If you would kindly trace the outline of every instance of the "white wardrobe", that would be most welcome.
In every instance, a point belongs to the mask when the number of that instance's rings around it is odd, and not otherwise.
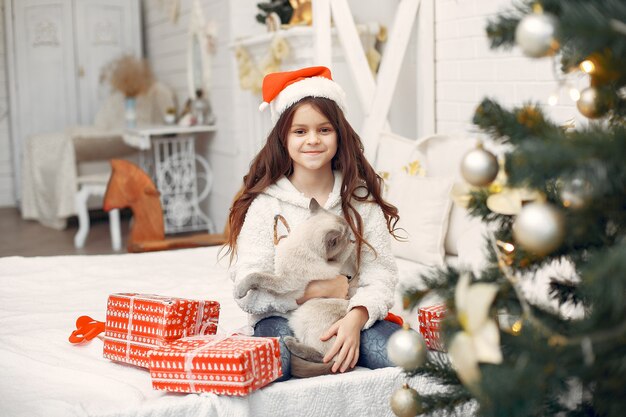
[[[100,104],[109,93],[109,86],[101,80],[103,67],[121,54],[126,53],[142,56],[140,0],[5,0],[5,15],[11,115],[11,131],[17,195],[19,200],[21,185],[21,157],[26,138],[33,134],[62,130],[73,125],[92,125]]]

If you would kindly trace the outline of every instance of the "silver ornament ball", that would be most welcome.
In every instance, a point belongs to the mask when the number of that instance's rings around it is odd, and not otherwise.
[[[403,327],[392,334],[387,343],[387,352],[389,360],[397,366],[399,366],[408,371],[415,370],[424,363],[426,355],[426,347],[422,336],[412,329],[408,329]]]
[[[609,109],[609,106],[605,96],[598,91],[595,87],[588,87],[581,91],[580,96],[577,102],[577,107],[581,114],[588,118],[593,119],[599,118],[605,115]]]
[[[392,394],[390,402],[391,408],[394,414],[399,417],[413,417],[424,412],[417,392],[406,384],[404,386]]]
[[[536,202],[525,205],[516,219],[513,225],[513,234],[516,241],[525,249],[543,256],[553,251],[561,244],[564,234],[564,221],[562,213],[557,209],[548,203]]]
[[[523,18],[519,23],[515,32],[515,40],[525,55],[530,57],[537,58],[547,56],[553,54],[558,48],[558,43],[556,39],[556,34],[558,27],[558,20],[552,15],[548,13],[531,13]]]
[[[470,184],[476,186],[485,186],[490,184],[495,179],[498,174],[499,168],[497,158],[490,152],[480,146],[475,149],[471,150],[464,155],[461,164],[461,172],[465,180]]]

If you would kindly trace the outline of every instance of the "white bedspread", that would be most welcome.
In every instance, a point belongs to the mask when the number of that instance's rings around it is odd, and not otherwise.
[[[115,292],[138,292],[218,300],[221,304],[220,325],[227,329],[234,329],[246,324],[246,316],[231,299],[231,284],[224,266],[217,263],[217,247],[154,253],[101,256],[75,256],[27,258],[17,257],[0,258],[0,416],[156,416],[393,416],[388,406],[390,396],[405,380],[397,368],[374,370],[358,369],[352,373],[274,383],[244,398],[221,397],[211,394],[170,394],[152,390],[149,373],[143,369],[114,363],[102,357],[102,343],[98,338],[83,346],[72,346],[67,339],[74,327],[76,318],[85,314],[104,321],[108,294]],[[409,384],[421,393],[430,392],[438,388],[423,378],[413,378]]]

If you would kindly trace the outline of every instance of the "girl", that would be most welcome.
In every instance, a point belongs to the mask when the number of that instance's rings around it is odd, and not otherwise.
[[[293,228],[308,217],[310,199],[315,198],[322,207],[343,216],[349,224],[355,241],[359,274],[359,288],[350,300],[347,315],[331,326],[321,339],[326,340],[336,336],[333,346],[324,358],[326,363],[336,356],[331,372],[344,372],[358,365],[374,369],[393,365],[387,360],[386,345],[388,337],[400,327],[384,319],[393,303],[397,276],[397,267],[390,249],[390,240],[398,220],[397,209],[381,198],[381,179],[366,160],[360,139],[345,118],[345,93],[332,79],[330,72],[326,67],[311,67],[295,71],[269,74],[263,81],[263,103],[259,109],[270,107],[274,126],[264,146],[252,162],[249,172],[244,178],[244,186],[232,206],[228,221],[230,233],[228,242],[231,262],[237,257],[231,276],[236,286],[241,279],[253,272],[274,273],[274,217],[280,213]],[[314,281],[309,284],[302,299],[292,299],[261,290],[251,290],[242,298],[236,300],[241,308],[248,313],[256,336],[281,336],[282,381],[290,378],[290,353],[282,341],[282,337],[292,335],[286,317],[301,304],[312,298],[347,298],[348,277],[340,275],[332,279]]]

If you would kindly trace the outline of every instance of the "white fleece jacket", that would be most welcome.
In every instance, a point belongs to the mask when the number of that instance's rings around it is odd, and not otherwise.
[[[248,209],[237,243],[238,257],[230,271],[235,287],[242,278],[253,272],[274,273],[275,247],[273,243],[273,225],[275,214],[281,214],[292,229],[309,217],[309,208],[310,199],[298,191],[287,178],[283,177],[255,198]],[[398,277],[397,265],[391,250],[391,236],[388,232],[382,209],[376,204],[355,201],[354,205],[363,219],[364,237],[376,250],[377,256],[365,245],[363,245],[358,289],[350,301],[349,309],[359,306],[365,307],[369,314],[369,319],[363,329],[368,328],[378,320],[384,319],[394,302],[394,293]],[[253,325],[263,318],[274,315],[289,317],[290,312],[298,307],[296,300],[287,296],[281,296],[262,290],[250,290],[244,298],[234,299],[242,309],[250,314],[250,324]],[[342,215],[340,195],[342,176],[340,172],[335,172],[334,185],[324,208],[338,214]]]

